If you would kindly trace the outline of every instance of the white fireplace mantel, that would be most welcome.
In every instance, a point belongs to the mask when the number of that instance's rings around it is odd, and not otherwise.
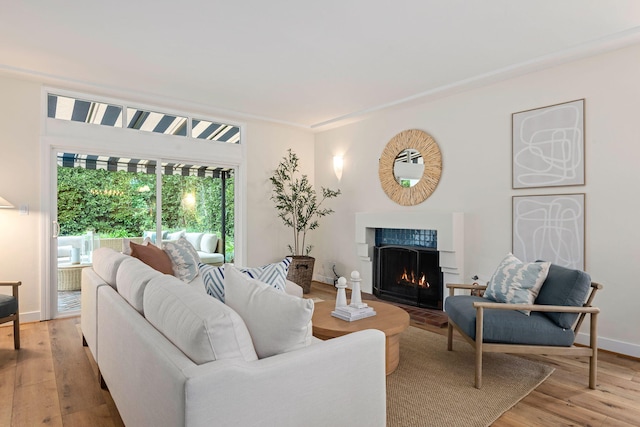
[[[449,213],[433,213],[416,211],[408,212],[393,211],[395,212],[364,212],[355,214],[355,221],[356,247],[361,266],[362,292],[372,293],[373,263],[373,249],[375,245],[375,228],[413,229],[437,230],[437,248],[439,252],[440,266],[443,273],[443,286],[447,283],[459,283],[464,277],[464,214],[459,212]],[[443,297],[447,294],[443,290]]]

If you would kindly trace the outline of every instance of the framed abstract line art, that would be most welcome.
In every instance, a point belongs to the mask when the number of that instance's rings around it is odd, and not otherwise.
[[[513,216],[512,253],[524,262],[533,262],[537,260],[549,261],[562,266],[575,269],[584,270],[585,206],[585,193],[575,194],[513,196]]]
[[[524,111],[512,114],[512,185],[513,189],[526,188],[585,185],[584,138],[584,99],[573,101],[541,108]]]

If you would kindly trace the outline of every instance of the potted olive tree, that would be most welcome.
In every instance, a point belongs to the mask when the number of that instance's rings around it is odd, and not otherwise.
[[[340,194],[340,189],[336,191],[322,187],[322,194],[319,199],[306,174],[300,174],[298,166],[299,157],[289,148],[287,154],[280,162],[270,179],[273,186],[273,192],[271,198],[275,203],[278,215],[286,226],[291,227],[293,235],[293,244],[288,246],[292,256],[292,261],[287,278],[302,287],[305,294],[310,291],[313,270],[315,259],[309,256],[312,246],[306,240],[307,232],[319,228],[318,219],[335,212],[331,209],[321,207],[325,200],[336,197]]]

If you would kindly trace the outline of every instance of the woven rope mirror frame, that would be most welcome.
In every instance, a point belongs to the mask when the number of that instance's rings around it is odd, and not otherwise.
[[[412,206],[421,203],[431,195],[437,186],[441,176],[442,166],[442,159],[440,150],[436,142],[430,135],[423,131],[415,129],[401,131],[389,141],[384,149],[379,162],[379,177],[382,188],[390,199],[403,206]],[[417,150],[422,156],[424,163],[423,173],[418,183],[411,187],[404,187],[395,179],[394,168],[397,156],[406,149]]]

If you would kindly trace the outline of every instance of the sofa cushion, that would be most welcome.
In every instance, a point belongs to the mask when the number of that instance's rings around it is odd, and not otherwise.
[[[512,254],[510,252],[501,262],[496,269],[489,281],[484,297],[494,301],[506,303],[519,304],[533,304],[543,283],[546,278],[549,269],[550,263],[546,262],[524,263]],[[521,310],[522,313],[529,315],[529,310]]]
[[[257,358],[248,330],[242,319],[233,309],[214,299],[206,297],[189,286],[184,286],[176,277],[162,276],[150,281],[144,290],[144,311],[146,319],[168,339],[196,364],[201,364],[216,360],[229,359],[256,360]]]
[[[58,245],[57,250],[57,257],[71,257],[71,254],[73,247],[72,245]]]
[[[114,288],[116,288],[117,278],[117,271],[121,263],[128,257],[110,248],[97,248],[92,255],[92,262],[94,271],[108,284]]]
[[[224,255],[219,253],[207,253],[209,252],[198,251],[198,255],[200,260],[203,264],[208,264],[216,266],[222,266],[224,263]]]
[[[131,256],[139,259],[146,264],[162,273],[166,274],[173,275],[173,269],[171,260],[167,254],[163,250],[152,244],[145,246],[130,242],[131,250]]]
[[[176,241],[163,243],[163,249],[169,257],[171,261],[174,276],[183,281],[189,283],[195,278],[198,273],[198,264],[200,261],[199,257],[195,249],[189,241],[185,237],[181,237]]]
[[[200,247],[198,250],[208,253],[215,253],[217,245],[218,239],[217,235],[209,233],[204,233],[200,241]]]
[[[189,243],[193,246],[196,251],[200,251],[201,241],[204,234],[205,233],[199,232],[187,232],[186,234],[185,232],[185,237]]]
[[[566,306],[582,306],[586,300],[591,283],[591,277],[585,272],[567,268],[558,265],[552,264],[547,277],[540,291],[536,300],[536,304]],[[550,312],[545,314],[559,326],[563,328],[571,329],[579,314],[575,313],[564,313]]]
[[[14,297],[12,295],[8,295],[0,294],[0,318],[9,316],[15,314],[18,310],[18,300]]]
[[[133,257],[127,257],[121,264],[116,274],[118,284],[117,289],[118,293],[133,307],[143,315],[143,302],[144,290],[149,281],[162,275],[161,273]]]
[[[250,277],[261,281],[269,285],[282,292],[286,292],[286,279],[290,262],[285,262],[291,258],[275,263],[265,265],[261,267],[249,268],[242,268],[241,271]],[[216,298],[222,302],[225,302],[224,270],[224,266],[215,267],[200,263],[198,266],[207,290],[208,294]]]
[[[126,255],[131,255],[131,248],[130,244],[133,240],[129,238],[123,238],[122,241],[122,253]],[[140,244],[144,246],[146,246],[152,243],[150,238],[149,237],[145,237]],[[138,242],[134,242],[132,243],[136,243]]]
[[[533,312],[528,316],[524,316],[517,311],[507,310],[497,310],[485,309],[483,319],[483,342],[490,343],[501,343],[533,345],[569,346],[573,344],[575,337],[572,330],[559,327],[541,312]],[[476,309],[472,306],[475,301],[487,302],[483,297],[464,295],[458,295],[445,298],[445,310],[450,319],[463,330],[465,334],[475,340],[476,332]]]
[[[314,304],[312,300],[292,296],[276,290],[272,287],[258,280],[251,278],[241,271],[232,266],[227,264],[225,270],[226,304],[235,310],[244,320],[251,335],[256,352],[259,358],[263,358],[305,347],[311,344],[312,332],[312,325],[311,320],[314,309]]]
[[[185,237],[186,233],[186,230],[178,230],[180,231],[170,232],[168,233],[166,239],[170,241],[176,241],[182,237]],[[163,238],[164,240],[164,235]]]

